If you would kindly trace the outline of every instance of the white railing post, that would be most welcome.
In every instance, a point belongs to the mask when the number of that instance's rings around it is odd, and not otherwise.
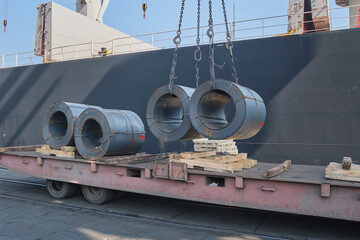
[[[78,48],[76,44],[75,46],[75,59],[79,58],[78,57]]]
[[[201,31],[202,41],[201,39],[203,45],[204,43],[204,27],[201,27]]]
[[[29,56],[29,65],[33,64],[32,63],[32,53],[30,51]]]
[[[61,60],[62,62],[64,58],[63,53],[63,47],[61,47]]]
[[[90,57],[94,57],[93,51],[94,47],[94,42],[91,42],[91,52]]]
[[[5,57],[6,56],[2,55],[2,66],[1,64],[2,68],[5,68]]]
[[[112,55],[115,55],[115,46],[114,39],[112,39]]]
[[[43,63],[47,63],[47,51],[45,48],[44,50]]]
[[[18,54],[15,54],[15,65],[17,68],[18,64]]]
[[[232,25],[233,29],[233,40],[234,42],[236,38],[235,37],[235,20]]]
[[[132,41],[131,40],[133,39],[129,38],[129,51],[131,54],[132,50],[132,42],[131,44]]]
[[[263,39],[265,35],[264,32],[264,18],[262,18],[262,37]]]
[[[152,48],[154,48],[154,33],[152,33]]]

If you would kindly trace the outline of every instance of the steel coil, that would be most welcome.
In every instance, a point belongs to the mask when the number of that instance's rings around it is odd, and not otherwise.
[[[168,142],[193,139],[199,136],[199,135],[192,125],[189,116],[189,109],[191,97],[195,89],[174,84],[172,94],[169,90],[168,85],[159,88],[153,93],[148,102],[146,113],[147,123],[149,128],[153,135],[161,141]]]
[[[74,146],[74,130],[76,121],[80,114],[85,110],[91,107],[93,108],[97,108],[99,107],[81,104],[58,101],[52,104],[47,110],[44,116],[43,121],[43,137],[47,144],[53,148],[58,149],[64,146]]]
[[[79,116],[75,129],[75,143],[78,151],[83,158],[88,159],[98,159],[107,155],[123,155],[136,154],[142,147],[145,141],[145,131],[143,122],[137,114],[131,111],[123,110],[118,110],[96,109],[91,108],[86,110]]]
[[[266,116],[266,110],[264,102],[260,96],[254,91],[248,88],[227,80],[217,79],[215,88],[211,87],[210,82],[205,82],[193,93],[190,106],[190,118],[194,127],[199,133],[205,137],[213,139],[247,139],[257,134],[263,126]]]

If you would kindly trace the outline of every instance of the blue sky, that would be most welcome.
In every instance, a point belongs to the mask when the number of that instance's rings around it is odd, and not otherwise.
[[[111,0],[104,18],[104,23],[112,27],[131,35],[135,35],[177,29],[179,14],[181,0],[147,0],[148,5],[147,16],[145,20],[142,17],[142,0]],[[8,0],[8,23],[7,32],[3,33],[2,26],[0,32],[0,55],[5,54],[30,51],[34,48],[34,42],[36,19],[36,6],[47,1],[43,0]],[[243,0],[226,0],[229,21],[233,20],[233,3],[235,3],[236,14],[236,20],[241,20],[287,14],[288,4],[288,0],[278,0],[274,1],[266,0],[247,1]],[[187,0],[185,8],[183,27],[193,27],[196,23],[196,14],[197,0]],[[221,23],[223,18],[220,0],[213,0],[213,13],[215,23]],[[201,22],[204,26],[207,22],[208,12],[207,8],[208,4],[208,0],[202,0],[202,13]],[[71,9],[75,10],[75,4],[76,0],[57,0],[56,2]],[[3,20],[4,6],[5,0],[0,0],[0,10],[1,24]],[[336,7],[335,0],[330,0],[331,8]]]

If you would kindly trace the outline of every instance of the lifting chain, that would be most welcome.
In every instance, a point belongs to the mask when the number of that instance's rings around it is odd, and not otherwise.
[[[196,42],[197,44],[197,48],[194,53],[195,64],[196,74],[196,88],[198,88],[200,79],[200,62],[202,58],[202,53],[200,47],[200,6],[201,0],[198,0],[197,15],[197,37]]]
[[[214,51],[214,34],[213,27],[212,8],[212,2],[213,1],[209,0],[209,18],[208,25],[209,27],[207,31],[207,35],[209,38],[209,44],[210,48],[209,55],[210,65],[209,63],[210,75],[210,84],[214,89],[216,84],[215,72],[215,68]]]
[[[182,0],[180,15],[178,29],[176,32],[176,36],[174,37],[173,42],[176,46],[175,48],[172,66],[169,78],[169,90],[171,94],[173,94],[173,90],[174,80],[177,78],[175,74],[176,67],[177,61],[178,49],[179,45],[181,42],[181,30],[183,15],[184,8],[185,4],[185,0]]]
[[[226,29],[226,38],[227,40],[226,47],[229,51],[230,53],[230,57],[232,65],[232,75],[235,82],[238,83],[238,79],[236,70],[235,65],[233,54],[232,48],[233,50],[233,45],[231,39],[230,33],[228,25],[226,9],[225,4],[225,0],[222,0],[222,4],[224,16],[225,25]]]

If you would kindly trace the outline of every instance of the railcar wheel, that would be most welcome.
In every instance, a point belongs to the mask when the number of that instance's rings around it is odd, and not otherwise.
[[[81,189],[82,189],[82,193],[84,197],[87,201],[91,203],[100,205],[108,202],[114,199],[115,195],[116,195],[116,191],[103,188],[99,188],[91,186],[82,186]]]
[[[50,195],[54,198],[59,199],[63,199],[75,196],[78,191],[79,187],[78,185],[60,181],[48,180],[47,181],[47,189]]]

